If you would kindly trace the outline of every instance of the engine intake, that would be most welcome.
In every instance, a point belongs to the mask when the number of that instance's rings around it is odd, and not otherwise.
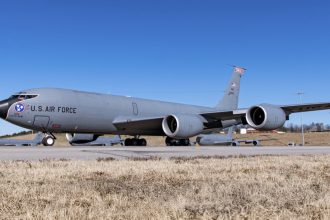
[[[265,131],[274,130],[283,127],[286,121],[286,115],[282,108],[276,106],[265,104],[261,104],[263,105],[255,106],[251,107],[248,111],[246,115],[246,119],[248,124],[253,128],[259,130],[267,130]]]
[[[204,129],[204,120],[201,116],[197,115],[171,115],[164,118],[162,123],[162,127],[165,134],[169,137],[177,139],[184,139],[192,137],[197,135],[201,133]]]

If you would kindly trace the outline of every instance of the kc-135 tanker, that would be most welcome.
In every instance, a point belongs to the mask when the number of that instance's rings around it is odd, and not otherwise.
[[[231,79],[223,97],[215,107],[206,107],[151,100],[129,97],[53,88],[32,89],[19,92],[0,102],[0,118],[19,126],[44,133],[45,135],[43,143],[46,147],[55,144],[55,133],[67,133],[69,138],[76,140],[80,143],[86,143],[94,141],[100,136],[105,134],[124,135],[133,136],[124,140],[125,146],[147,146],[147,141],[140,136],[166,136],[166,145],[190,145],[189,138],[208,132],[241,124],[246,124],[258,130],[273,130],[282,127],[292,113],[312,111],[330,109],[330,103],[319,103],[295,105],[284,105],[262,104],[256,105],[249,108],[238,109],[238,103],[240,87],[240,80],[246,69],[235,66]]]

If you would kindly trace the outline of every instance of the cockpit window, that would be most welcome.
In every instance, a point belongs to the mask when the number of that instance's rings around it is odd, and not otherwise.
[[[9,100],[10,99],[16,99],[21,95],[14,95],[10,96]]]
[[[27,95],[26,94],[25,99],[31,99],[37,97],[39,95]]]
[[[25,100],[34,98],[38,96],[39,95],[24,94],[15,94],[17,95],[13,95],[9,98],[14,99]]]

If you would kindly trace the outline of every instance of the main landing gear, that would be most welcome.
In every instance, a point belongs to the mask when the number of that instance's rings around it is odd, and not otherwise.
[[[167,137],[165,142],[167,146],[191,146],[190,140],[188,139],[175,139],[168,137]],[[129,138],[125,139],[124,144],[124,146],[147,146],[147,142],[145,139],[141,139],[137,137],[133,138]]]
[[[191,146],[190,140],[188,139],[172,139],[174,138],[167,137],[165,141],[166,145],[169,146]]]
[[[127,138],[129,139],[125,139],[124,145],[127,146],[147,146],[147,142],[146,139],[132,138]]]

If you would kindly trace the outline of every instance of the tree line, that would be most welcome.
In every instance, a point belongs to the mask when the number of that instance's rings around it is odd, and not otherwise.
[[[322,123],[313,123],[315,122],[308,124],[304,124],[304,131],[309,132],[319,132],[330,131],[330,125],[329,125]],[[296,125],[298,124],[289,123],[291,124],[288,124],[282,128],[282,131],[293,133],[301,132],[302,130],[302,129],[301,125]]]

